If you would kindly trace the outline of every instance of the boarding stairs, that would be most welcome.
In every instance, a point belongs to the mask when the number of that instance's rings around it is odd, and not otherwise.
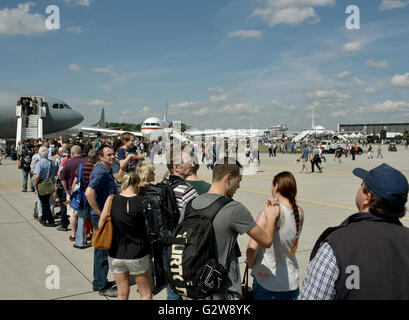
[[[37,112],[36,114],[29,114],[31,115],[24,114],[23,109],[21,105],[17,105],[16,108],[17,125],[16,140],[17,142],[22,140],[31,139],[43,139],[43,122],[46,117],[47,111],[47,105],[44,98],[42,97],[35,97],[38,102],[42,98],[44,102],[44,106],[38,105]],[[32,100],[34,97],[21,97],[21,99],[28,99]]]

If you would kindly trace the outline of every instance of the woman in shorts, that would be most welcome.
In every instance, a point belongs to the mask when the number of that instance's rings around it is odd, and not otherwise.
[[[136,173],[128,173],[124,175],[120,194],[109,197],[105,205],[99,221],[99,227],[101,227],[104,219],[107,215],[109,201],[112,201],[111,212],[113,231],[112,243],[108,253],[109,268],[113,272],[118,291],[118,300],[128,300],[130,291],[129,279],[129,275],[133,276],[136,282],[142,300],[152,300],[151,283],[151,276],[149,268],[149,245],[145,229],[145,224],[141,204],[141,198],[138,194],[138,187],[140,180]]]

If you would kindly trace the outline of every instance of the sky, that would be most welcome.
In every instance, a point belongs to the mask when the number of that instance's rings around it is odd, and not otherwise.
[[[176,0],[47,0],[17,1],[1,0],[0,7],[0,88],[38,93],[62,99],[86,117],[82,125],[96,124],[104,107],[107,122],[139,123],[149,116],[163,117],[165,105],[168,99],[168,120],[179,120],[197,129],[236,128],[265,128],[282,123],[287,124],[291,132],[311,127],[311,114],[314,109],[315,123],[336,131],[338,123],[409,122],[409,0]],[[46,12],[49,5],[55,5],[59,12],[60,29],[47,29],[46,20],[56,27],[55,10]],[[359,22],[351,18],[357,11],[346,13],[346,8],[354,4],[359,10]],[[346,28],[347,19],[356,29]]]

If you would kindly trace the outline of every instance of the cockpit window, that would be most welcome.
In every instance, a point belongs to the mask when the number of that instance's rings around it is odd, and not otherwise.
[[[65,106],[64,104],[65,108],[71,110],[71,107],[69,105],[65,104]]]
[[[64,105],[60,104],[59,105],[59,109],[64,109]]]
[[[58,109],[59,107],[59,105],[57,104],[53,104],[53,109]]]

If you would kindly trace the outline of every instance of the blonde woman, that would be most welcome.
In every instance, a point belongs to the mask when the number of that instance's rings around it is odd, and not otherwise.
[[[139,193],[140,194],[144,194],[144,190],[150,183],[154,182],[155,178],[154,166],[151,164],[145,163],[141,165],[139,165],[136,169],[136,173],[140,179],[139,188],[140,186]]]
[[[136,282],[142,300],[152,300],[151,281],[152,283],[149,267],[149,250],[150,248],[144,226],[145,224],[141,204],[141,199],[138,193],[140,179],[136,173],[128,173],[124,175],[120,194],[109,197],[106,202],[99,221],[99,228],[101,227],[104,219],[108,213],[109,202],[112,201],[111,214],[113,229],[113,236],[111,248],[109,249],[108,256],[109,268],[113,272],[118,291],[118,300],[128,300],[130,291],[129,279],[129,275],[133,276]]]

